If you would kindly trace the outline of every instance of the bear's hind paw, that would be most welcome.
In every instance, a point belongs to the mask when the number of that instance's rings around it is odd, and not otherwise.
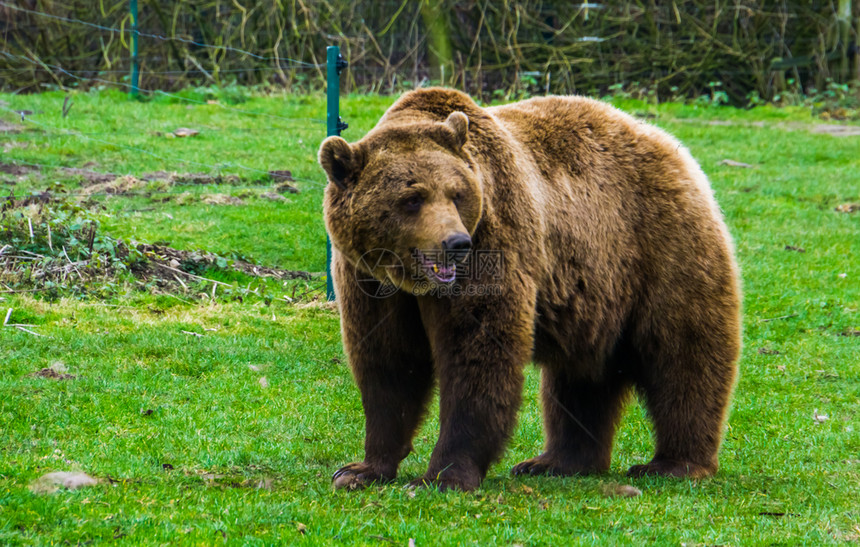
[[[709,477],[716,473],[716,466],[707,466],[687,461],[660,459],[655,459],[647,464],[637,465],[632,466],[627,472],[627,476],[632,477],[643,477],[649,475],[654,475],[695,479]]]
[[[541,455],[524,461],[514,466],[511,470],[512,476],[534,476],[538,475],[559,476],[587,475],[604,471],[603,467],[579,465],[571,463],[565,463],[558,459],[551,457],[546,454]]]
[[[451,490],[466,492],[472,491],[480,485],[481,481],[480,477],[466,474],[459,476],[453,476],[453,474],[446,474],[446,476],[436,476],[433,478],[422,477],[414,480],[407,484],[407,488],[411,490],[421,488],[434,489],[443,492]]]

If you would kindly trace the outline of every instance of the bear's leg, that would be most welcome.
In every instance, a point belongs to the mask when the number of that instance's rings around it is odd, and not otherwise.
[[[533,332],[535,291],[519,285],[505,290],[503,298],[460,298],[444,299],[426,296],[420,302],[422,314],[433,349],[440,389],[440,434],[424,477],[413,482],[414,486],[430,485],[443,490],[452,488],[467,491],[478,487],[485,476],[490,464],[499,458],[514,428],[522,394],[524,367],[531,357]]]
[[[355,380],[360,390],[365,416],[365,456],[363,461],[346,465],[333,475],[334,488],[356,489],[375,482],[385,482],[395,479],[399,462],[410,453],[414,434],[423,416],[432,391],[433,381],[433,369],[430,349],[414,297],[399,292],[384,299],[369,297],[350,283],[355,278],[342,274],[336,277],[344,343]],[[336,262],[336,271],[349,268]]]
[[[739,347],[736,337],[728,336],[720,340],[715,333],[720,331],[716,328],[693,335],[689,332],[659,346],[667,349],[664,354],[655,356],[651,362],[636,383],[654,425],[656,441],[655,455],[648,464],[631,466],[628,476],[642,476],[648,474],[696,478],[713,475],[718,469],[718,451],[721,443],[723,427],[736,374],[735,361]]]
[[[613,437],[629,390],[628,382],[620,377],[599,381],[571,378],[563,371],[552,367],[544,367],[542,371],[542,391],[546,447],[544,452],[536,457],[517,464],[511,471],[513,475],[559,475],[564,476],[603,472],[609,469]]]

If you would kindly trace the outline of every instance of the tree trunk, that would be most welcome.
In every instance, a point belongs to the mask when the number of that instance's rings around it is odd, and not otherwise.
[[[837,19],[839,41],[837,45],[840,54],[839,73],[839,82],[846,83],[852,78],[849,69],[849,49],[852,21],[852,0],[839,0]]]
[[[431,79],[441,85],[445,85],[454,78],[453,48],[451,42],[451,31],[446,0],[421,0],[421,15],[428,36],[427,40]]]

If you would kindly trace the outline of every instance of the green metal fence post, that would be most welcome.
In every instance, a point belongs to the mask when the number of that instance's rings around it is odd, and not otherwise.
[[[137,97],[139,93],[139,77],[138,36],[138,7],[137,0],[130,0],[130,13],[132,21],[131,33],[132,61],[131,86],[131,97]]]
[[[340,72],[348,65],[340,54],[339,46],[328,46],[327,51],[327,136],[340,135],[342,131],[349,126],[340,119],[339,112]],[[327,281],[326,294],[328,300],[334,300],[335,296],[331,268],[332,249],[330,238],[327,234],[327,253],[326,276]]]

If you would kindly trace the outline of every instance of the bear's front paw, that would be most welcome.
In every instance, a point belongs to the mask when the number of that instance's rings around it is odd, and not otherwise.
[[[334,489],[346,489],[350,491],[362,488],[374,483],[383,483],[390,482],[393,478],[386,477],[374,470],[374,468],[365,462],[353,462],[341,468],[333,475],[332,482]]]
[[[631,477],[642,477],[648,475],[654,475],[689,478],[697,479],[712,476],[716,471],[716,466],[707,466],[687,461],[660,459],[655,459],[647,464],[632,466],[628,471],[627,475]]]

